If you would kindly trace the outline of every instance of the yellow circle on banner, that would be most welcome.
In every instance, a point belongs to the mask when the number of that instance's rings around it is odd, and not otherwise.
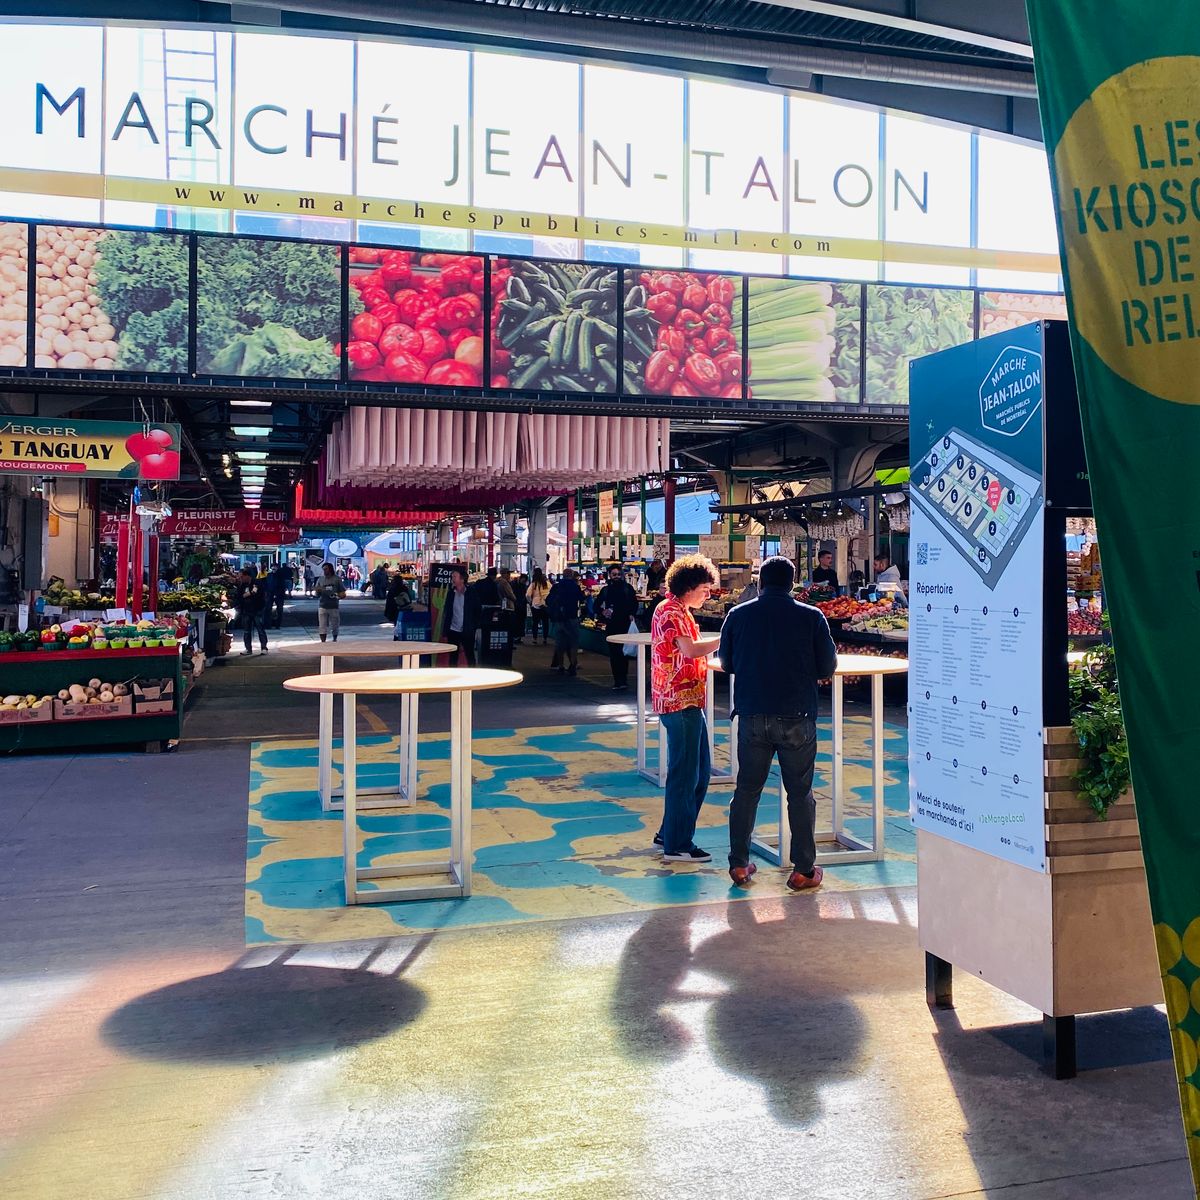
[[[1181,1078],[1186,1078],[1192,1075],[1200,1064],[1200,1053],[1198,1053],[1196,1041],[1185,1032],[1178,1028],[1173,1030],[1171,1035],[1174,1046],[1174,1054],[1178,1069],[1178,1073]]]
[[[1181,946],[1183,952],[1193,965],[1200,966],[1200,916],[1191,921],[1183,935]]]
[[[1179,1025],[1187,1016],[1190,1009],[1188,989],[1184,983],[1174,976],[1169,974],[1163,976],[1164,995],[1168,1016],[1172,1026]]]
[[[1186,1082],[1180,1084],[1181,1105],[1185,1127],[1189,1134],[1200,1131],[1200,1091],[1194,1086]]]
[[[1200,56],[1175,56],[1147,60],[1105,80],[1070,117],[1053,157],[1075,328],[1107,366],[1128,382],[1169,402],[1200,404],[1200,141],[1194,128]]]
[[[1154,928],[1159,963],[1162,971],[1168,971],[1178,963],[1183,953],[1181,939],[1174,929],[1166,923],[1158,922]]]

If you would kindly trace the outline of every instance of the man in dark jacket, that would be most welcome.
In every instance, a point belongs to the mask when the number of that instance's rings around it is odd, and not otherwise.
[[[453,644],[461,651],[468,666],[475,666],[475,640],[477,612],[472,606],[470,591],[467,584],[465,568],[456,567],[451,570],[451,586],[445,599],[437,636],[439,640]],[[457,651],[451,658],[451,665],[456,667],[458,656]]]
[[[815,862],[815,800],[811,789],[816,751],[817,681],[832,676],[837,664],[837,652],[825,617],[818,609],[793,601],[794,566],[788,558],[767,558],[759,573],[759,598],[732,608],[724,623],[718,653],[722,668],[734,676],[736,713],[738,721],[738,774],[730,811],[730,876],[736,886],[747,886],[755,869],[749,859],[750,841],[759,801],[773,758],[778,755],[784,785],[791,832],[790,854],[793,870],[786,884],[793,892],[819,887],[824,872]]]
[[[549,618],[555,627],[555,647],[551,665],[551,669],[574,676],[577,672],[578,664],[579,629],[579,609],[585,599],[574,571],[567,567],[562,577],[551,589],[547,597],[547,610]],[[563,666],[564,659],[569,662],[569,669]]]
[[[607,582],[596,598],[595,605],[596,614],[604,624],[605,632],[608,636],[628,633],[632,621],[636,614],[638,603],[635,591],[625,579],[619,565],[609,567]],[[614,691],[623,691],[628,689],[628,670],[629,658],[624,654],[624,645],[608,643]]]
[[[258,579],[256,570],[245,566],[239,574],[234,601],[244,623],[244,656],[253,654],[252,635],[256,629],[260,643],[260,654],[267,653],[267,636],[264,623],[264,612],[265,600],[263,582]]]

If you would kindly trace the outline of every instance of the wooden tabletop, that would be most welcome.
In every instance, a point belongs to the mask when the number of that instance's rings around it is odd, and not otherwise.
[[[417,694],[498,689],[522,682],[523,674],[513,671],[483,668],[432,668],[428,669],[400,669],[346,672],[334,674],[305,676],[285,680],[283,686],[290,690],[313,693],[375,695]]]
[[[309,641],[272,647],[272,652],[323,657],[347,657],[351,656],[370,657],[394,656],[419,654],[424,655],[456,652],[457,647],[449,643],[425,641],[395,641],[390,638],[371,637],[332,642]]]

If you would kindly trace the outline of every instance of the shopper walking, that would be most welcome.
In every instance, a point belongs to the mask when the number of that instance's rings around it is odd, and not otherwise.
[[[454,568],[451,573],[451,588],[442,611],[439,640],[455,645],[465,658],[467,666],[475,666],[474,642],[475,638],[475,627],[472,623],[472,604],[467,585],[465,569]]]
[[[385,561],[380,563],[370,574],[370,581],[372,598],[378,600],[385,600],[388,592],[389,576],[389,563]]]
[[[345,586],[334,570],[332,563],[325,562],[322,567],[322,573],[314,587],[318,605],[318,630],[320,641],[325,642],[331,633],[333,642],[337,641],[340,628],[340,601],[345,598],[346,592]]]
[[[573,676],[577,674],[579,637],[579,610],[585,599],[574,570],[567,567],[562,577],[550,590],[547,596],[547,612],[554,625],[555,647],[550,669]],[[570,663],[568,667],[564,667],[564,662]]]
[[[609,566],[607,582],[596,598],[595,608],[608,636],[628,634],[639,605],[636,592],[626,580],[620,565]],[[610,664],[613,681],[612,691],[625,691],[628,687],[628,675],[629,657],[625,654],[625,645],[608,643]]]
[[[266,614],[273,617],[273,627],[279,630],[282,626],[285,604],[290,592],[293,580],[292,567],[285,562],[281,562],[273,571],[271,577],[274,583],[272,594],[273,615],[270,611]]]
[[[311,562],[306,560],[303,567],[304,591],[306,596],[312,594],[317,580],[317,573]]]
[[[667,567],[656,554],[647,571],[647,578],[646,587],[648,595],[653,595],[658,592],[664,583],[667,571]]]
[[[526,632],[528,617],[528,607],[527,592],[529,584],[528,577],[522,572],[512,582],[512,588],[515,599],[515,606],[513,622],[514,626],[515,644],[523,644],[523,639]]]
[[[747,887],[755,870],[749,859],[750,842],[760,798],[774,757],[778,755],[791,831],[789,890],[800,891],[821,886],[823,871],[815,862],[815,801],[812,791],[816,747],[817,681],[833,674],[838,658],[825,616],[818,609],[795,601],[790,594],[796,574],[791,560],[778,556],[766,559],[759,572],[759,598],[730,610],[722,629],[719,653],[721,665],[734,677],[738,726],[738,775],[729,811],[731,880],[739,887]]]
[[[697,821],[707,791],[711,770],[705,709],[707,682],[706,655],[716,649],[717,637],[702,638],[692,611],[700,607],[719,583],[719,576],[711,560],[698,554],[677,559],[666,573],[667,598],[656,608],[652,623],[651,682],[653,706],[667,735],[668,762],[662,827],[654,842],[662,844],[664,861],[703,863],[711,861],[711,855],[696,845],[694,838]]]
[[[397,572],[386,585],[384,616],[385,620],[394,624],[398,619],[401,613],[412,608],[414,601],[412,593],[403,577]]]
[[[243,567],[239,574],[235,595],[235,605],[243,621],[244,633],[244,647],[243,656],[253,655],[253,634],[257,630],[260,646],[260,654],[266,654],[268,649],[267,636],[264,621],[265,597],[263,583],[258,579],[256,569],[249,567]]]
[[[547,598],[551,589],[543,570],[535,567],[530,583],[525,591],[530,611],[531,636],[534,644],[538,644],[538,632],[540,627],[542,634],[542,644],[546,644],[549,628],[549,619],[546,606]]]

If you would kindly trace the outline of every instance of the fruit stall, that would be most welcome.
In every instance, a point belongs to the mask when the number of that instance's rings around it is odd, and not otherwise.
[[[137,745],[156,750],[180,738],[187,678],[179,625],[144,622],[133,625],[68,625],[21,633],[0,633],[0,751]]]

